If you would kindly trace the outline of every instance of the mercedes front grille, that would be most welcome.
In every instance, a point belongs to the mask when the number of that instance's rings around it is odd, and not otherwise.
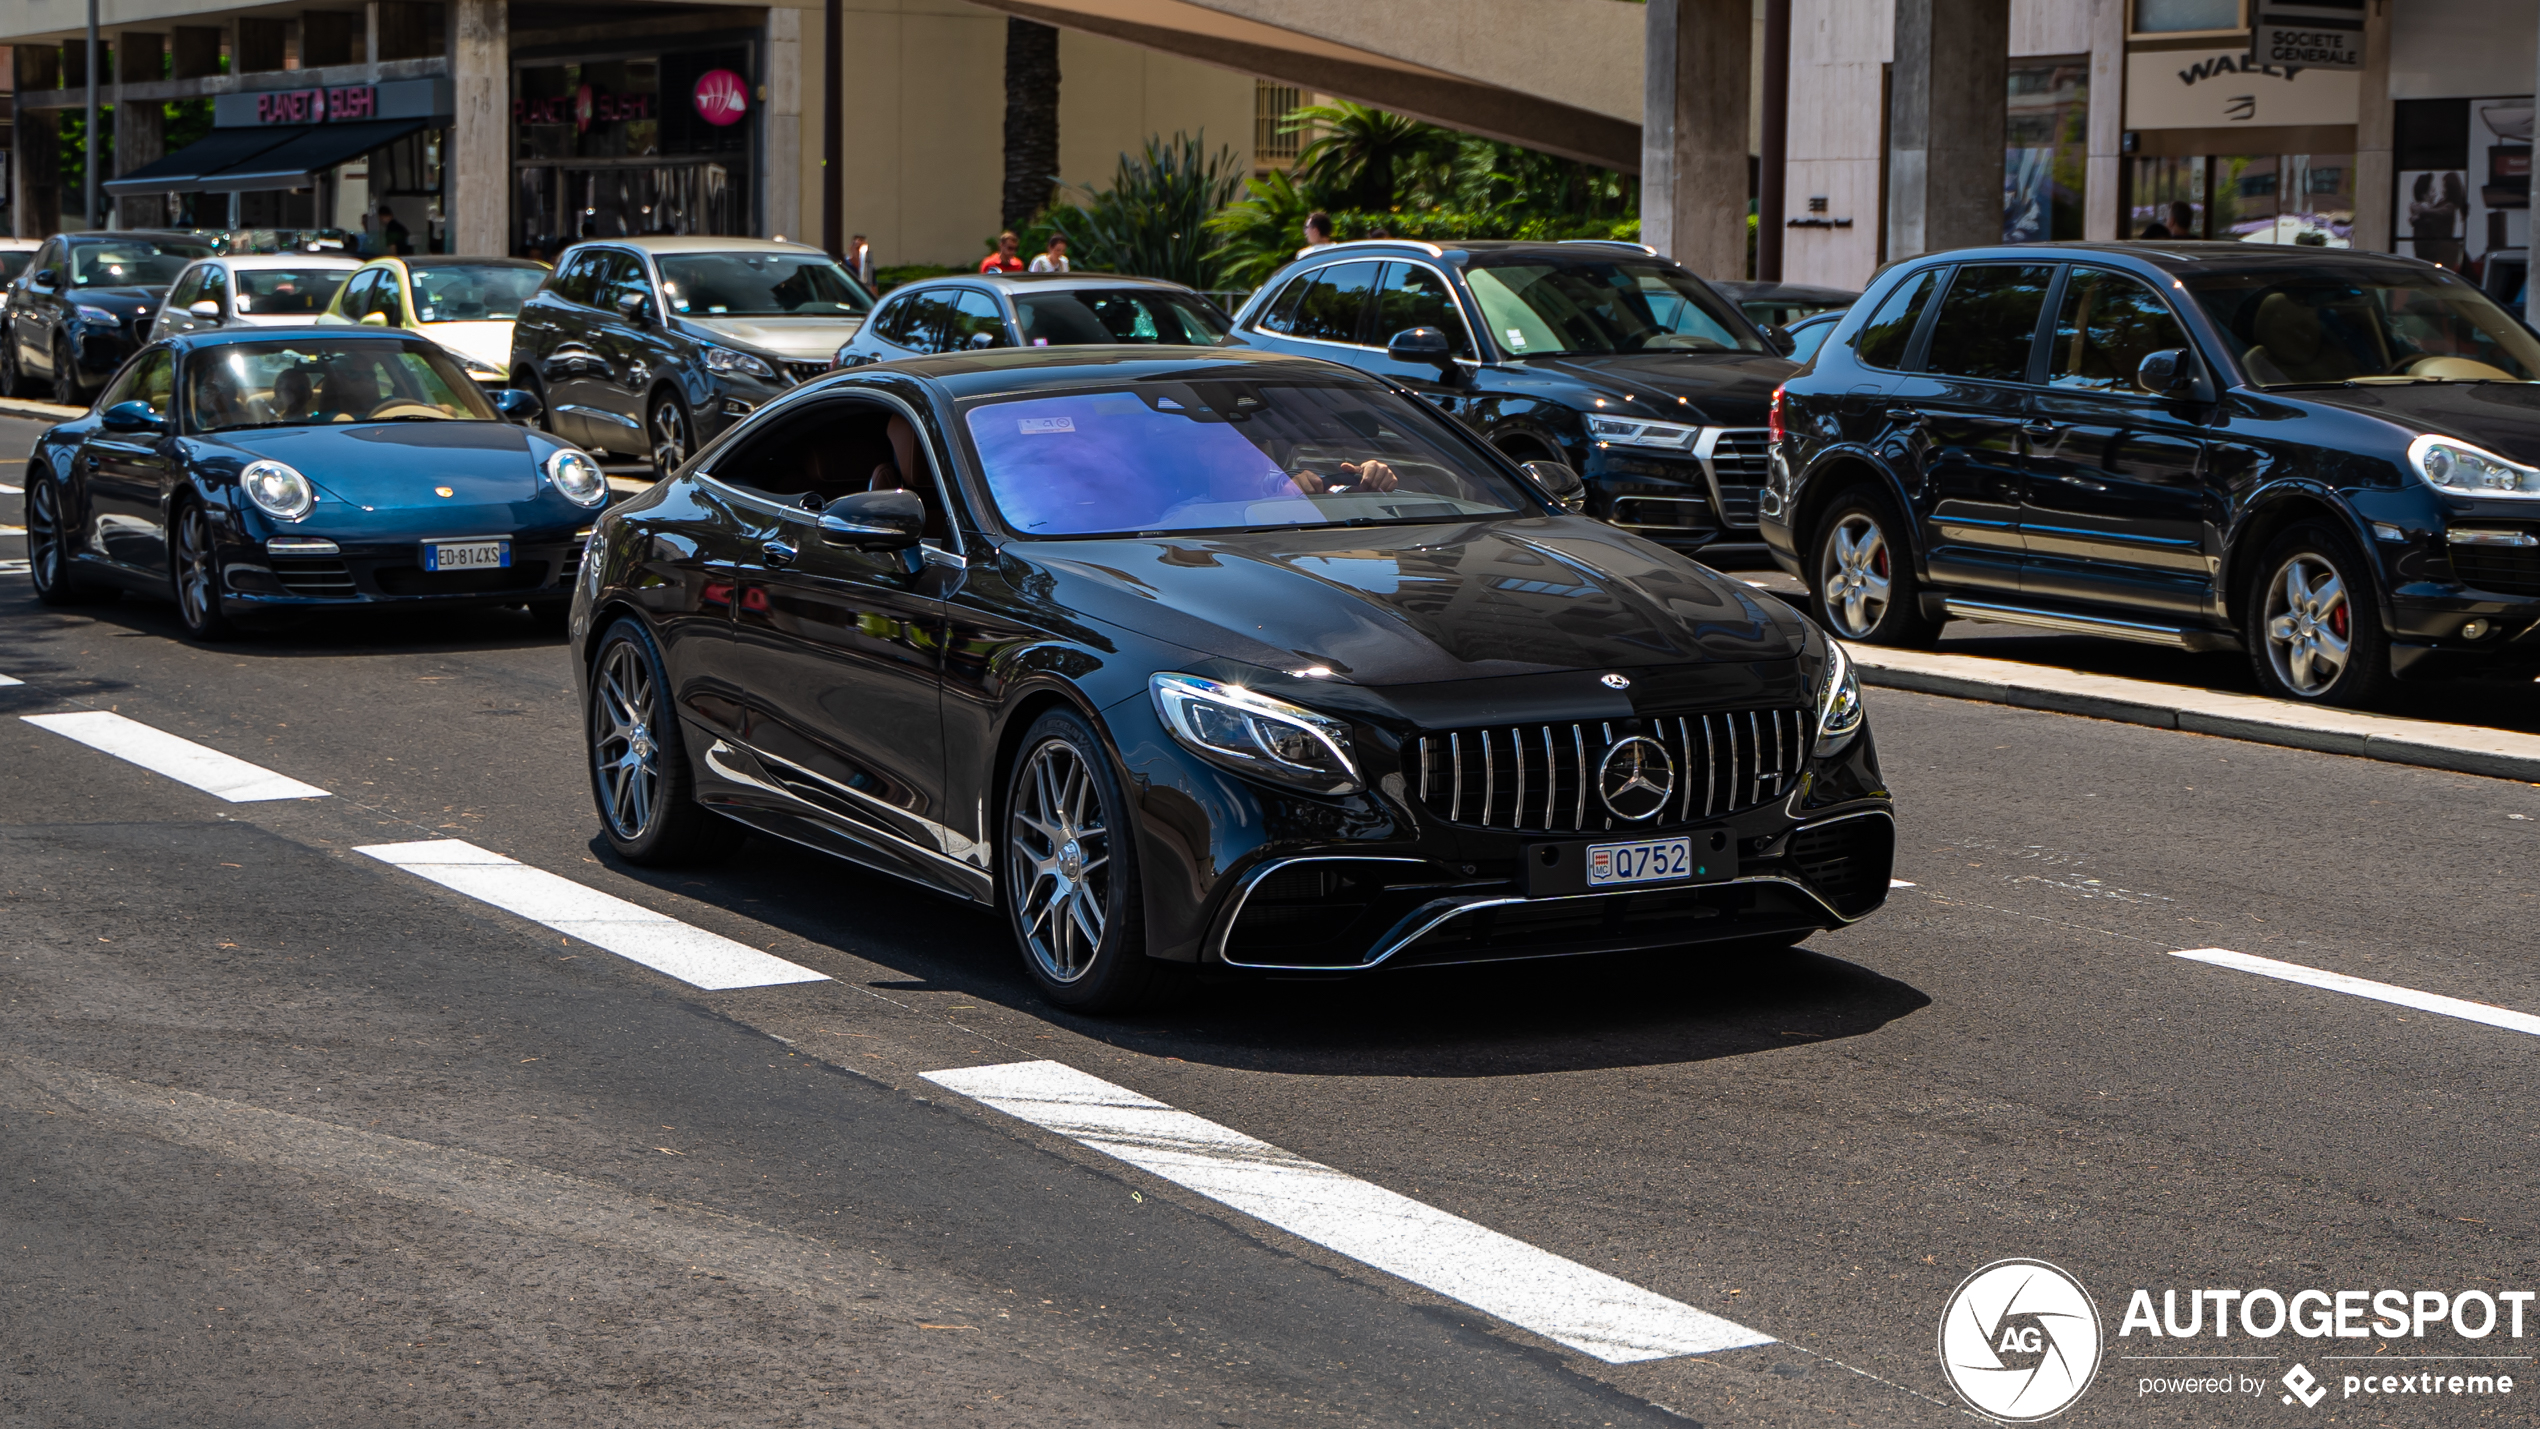
[[[1484,727],[1423,735],[1412,744],[1409,773],[1422,806],[1446,822],[1524,832],[1556,832],[1652,829],[1719,817],[1767,802],[1787,792],[1803,767],[1809,730],[1805,711],[1784,709],[1691,714],[1626,720]],[[1657,742],[1667,753],[1673,786],[1659,812],[1637,822],[1615,818],[1605,806],[1599,787],[1599,774],[1613,746],[1636,735]]]

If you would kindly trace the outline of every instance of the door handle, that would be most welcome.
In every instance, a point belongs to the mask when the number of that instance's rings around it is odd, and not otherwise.
[[[768,541],[761,546],[761,553],[769,565],[780,567],[789,566],[796,558],[798,553],[796,547],[783,541]]]
[[[2031,421],[2023,424],[2021,429],[2024,435],[2032,439],[2041,441],[2051,439],[2059,433],[2060,428],[2052,423],[2041,421]]]
[[[1919,425],[1925,420],[1924,415],[1917,409],[1899,406],[1886,408],[1884,415],[1887,421],[1904,425]]]

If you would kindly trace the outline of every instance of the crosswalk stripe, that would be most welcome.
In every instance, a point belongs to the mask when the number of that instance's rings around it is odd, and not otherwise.
[[[0,687],[21,685],[22,681],[16,678],[0,673]]]
[[[2540,1035],[2540,1016],[2218,948],[2174,951],[2179,957],[2326,990],[2330,990],[2532,1035]]]
[[[328,791],[273,772],[259,766],[111,712],[75,711],[20,717],[30,723],[233,803],[331,796]]]
[[[828,980],[828,976],[597,890],[459,840],[430,840],[358,847],[358,852],[700,988],[722,990]]]
[[[1102,1152],[1316,1244],[1606,1362],[1618,1364],[1773,1344],[1772,1338],[1053,1061],[1032,1061],[925,1072],[927,1081]]]

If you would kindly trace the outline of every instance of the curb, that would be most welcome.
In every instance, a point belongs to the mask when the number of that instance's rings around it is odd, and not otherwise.
[[[2466,726],[2295,705],[2288,702],[2118,677],[2093,675],[2011,661],[1846,644],[1866,684],[2484,776],[2540,784],[2540,736]]]
[[[0,415],[31,418],[57,422],[70,420],[85,415],[89,409],[23,399],[0,397]]]

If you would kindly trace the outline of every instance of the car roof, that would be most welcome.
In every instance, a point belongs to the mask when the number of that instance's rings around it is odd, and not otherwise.
[[[336,340],[351,338],[374,340],[395,340],[417,345],[440,346],[429,338],[410,329],[397,327],[307,323],[287,326],[279,325],[174,333],[157,340],[169,346],[189,349],[245,342],[287,341],[297,338]]]
[[[1169,280],[1143,276],[1078,271],[1069,273],[1017,274],[1010,273],[948,274],[913,281],[892,289],[892,293],[923,287],[964,283],[983,284],[1000,291],[1015,293],[1038,290],[1079,290],[1133,287],[1189,293],[1194,291],[1185,285]]]
[[[33,251],[41,247],[43,239],[0,237],[0,251]]]
[[[790,241],[696,235],[651,235],[580,240],[573,247],[601,245],[633,249],[653,254],[748,252],[821,254],[825,251],[812,245]]]
[[[1933,261],[2047,261],[2091,257],[2134,260],[2165,272],[2187,274],[2317,267],[2322,264],[2395,265],[2423,270],[2436,266],[2404,255],[2293,244],[2262,244],[2220,240],[2137,240],[2133,241],[2066,241],[1980,246],[1922,255],[1907,261],[1919,267]]]
[[[218,240],[193,231],[166,229],[133,229],[129,230],[94,230],[65,232],[55,235],[67,241],[82,242],[98,242],[130,239],[179,240],[211,246]]]
[[[1068,387],[1091,382],[1123,382],[1171,377],[1179,373],[1245,368],[1359,384],[1375,383],[1376,378],[1339,364],[1257,348],[1173,347],[1144,345],[1090,345],[987,349],[978,352],[900,359],[885,364],[849,369],[842,376],[905,373],[934,380],[955,398]]]
[[[1497,258],[1535,256],[1585,262],[1600,257],[1642,257],[1674,262],[1646,245],[1624,240],[1520,240],[1476,239],[1439,242],[1413,239],[1388,238],[1345,241],[1317,247],[1298,256],[1290,262],[1311,262],[1344,255],[1382,256],[1388,254],[1442,258],[1454,255]]]
[[[215,255],[197,262],[221,262],[234,269],[279,268],[303,269],[314,266],[352,270],[364,266],[361,260],[346,255],[322,253],[279,253],[275,254],[237,254]]]
[[[1798,302],[1851,303],[1860,297],[1859,291],[1776,281],[1740,281],[1716,281],[1710,285],[1725,296],[1741,301],[1789,300]]]

